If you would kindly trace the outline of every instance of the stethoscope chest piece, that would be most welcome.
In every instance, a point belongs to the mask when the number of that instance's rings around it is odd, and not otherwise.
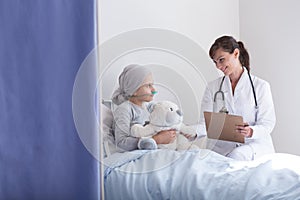
[[[223,91],[222,90],[222,86],[224,82],[225,78],[225,77],[224,75],[221,81],[219,89],[214,95],[214,103],[216,103],[217,97],[219,93],[222,97],[223,105],[219,112],[224,113],[228,113],[228,111],[225,105],[225,96]],[[248,70],[248,74],[249,78],[252,88],[253,95],[255,103],[255,108],[257,111],[259,107],[258,106],[256,95],[256,94],[253,82],[250,74]]]

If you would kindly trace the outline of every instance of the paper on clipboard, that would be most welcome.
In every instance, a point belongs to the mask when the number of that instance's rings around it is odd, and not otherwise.
[[[229,141],[243,143],[245,143],[245,139],[244,136],[239,133],[236,132],[236,125],[240,125],[243,124],[243,120],[242,116],[232,115],[224,113],[204,112],[205,122],[206,123],[207,137],[211,139],[215,139]]]

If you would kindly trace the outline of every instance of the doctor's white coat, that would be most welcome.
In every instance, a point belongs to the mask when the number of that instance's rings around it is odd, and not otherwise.
[[[230,80],[226,75],[222,88],[225,98],[225,105],[230,114],[240,115],[243,116],[244,122],[247,122],[253,130],[253,136],[250,138],[246,138],[245,144],[241,146],[236,143],[224,141],[216,141],[210,140],[209,145],[211,149],[223,155],[227,155],[233,151],[241,151],[240,153],[245,154],[248,159],[253,159],[268,153],[274,153],[274,148],[271,136],[271,133],[275,125],[276,120],[274,108],[271,91],[269,83],[255,76],[251,75],[253,82],[257,100],[258,108],[255,107],[255,102],[251,84],[247,70],[245,69],[237,84],[233,96]],[[214,103],[214,95],[219,89],[223,77],[221,77],[209,83],[205,91],[202,101],[201,108],[200,125],[197,132],[199,137],[206,135],[205,121],[203,114],[204,111],[215,112],[219,112],[219,111],[223,105],[222,96],[217,94],[217,99]],[[248,148],[244,147],[248,146]]]

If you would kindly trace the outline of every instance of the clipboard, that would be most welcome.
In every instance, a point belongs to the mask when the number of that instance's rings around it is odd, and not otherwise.
[[[240,125],[243,124],[243,120],[242,116],[232,115],[224,113],[206,112],[204,112],[204,116],[205,120],[207,135],[208,138],[213,139],[229,141],[234,142],[245,143],[245,137],[241,134],[236,132],[236,125]]]

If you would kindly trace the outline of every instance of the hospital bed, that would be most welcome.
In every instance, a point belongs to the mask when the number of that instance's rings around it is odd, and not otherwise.
[[[278,153],[268,155],[260,158],[254,161],[236,161],[218,154],[208,149],[198,149],[178,151],[162,149],[152,150],[137,150],[129,152],[117,153],[114,147],[114,143],[111,130],[112,124],[112,118],[111,111],[106,106],[102,106],[103,132],[105,157],[102,162],[104,166],[104,188],[106,199],[215,199],[229,199],[233,200],[250,199],[300,199],[300,157],[294,155]]]

